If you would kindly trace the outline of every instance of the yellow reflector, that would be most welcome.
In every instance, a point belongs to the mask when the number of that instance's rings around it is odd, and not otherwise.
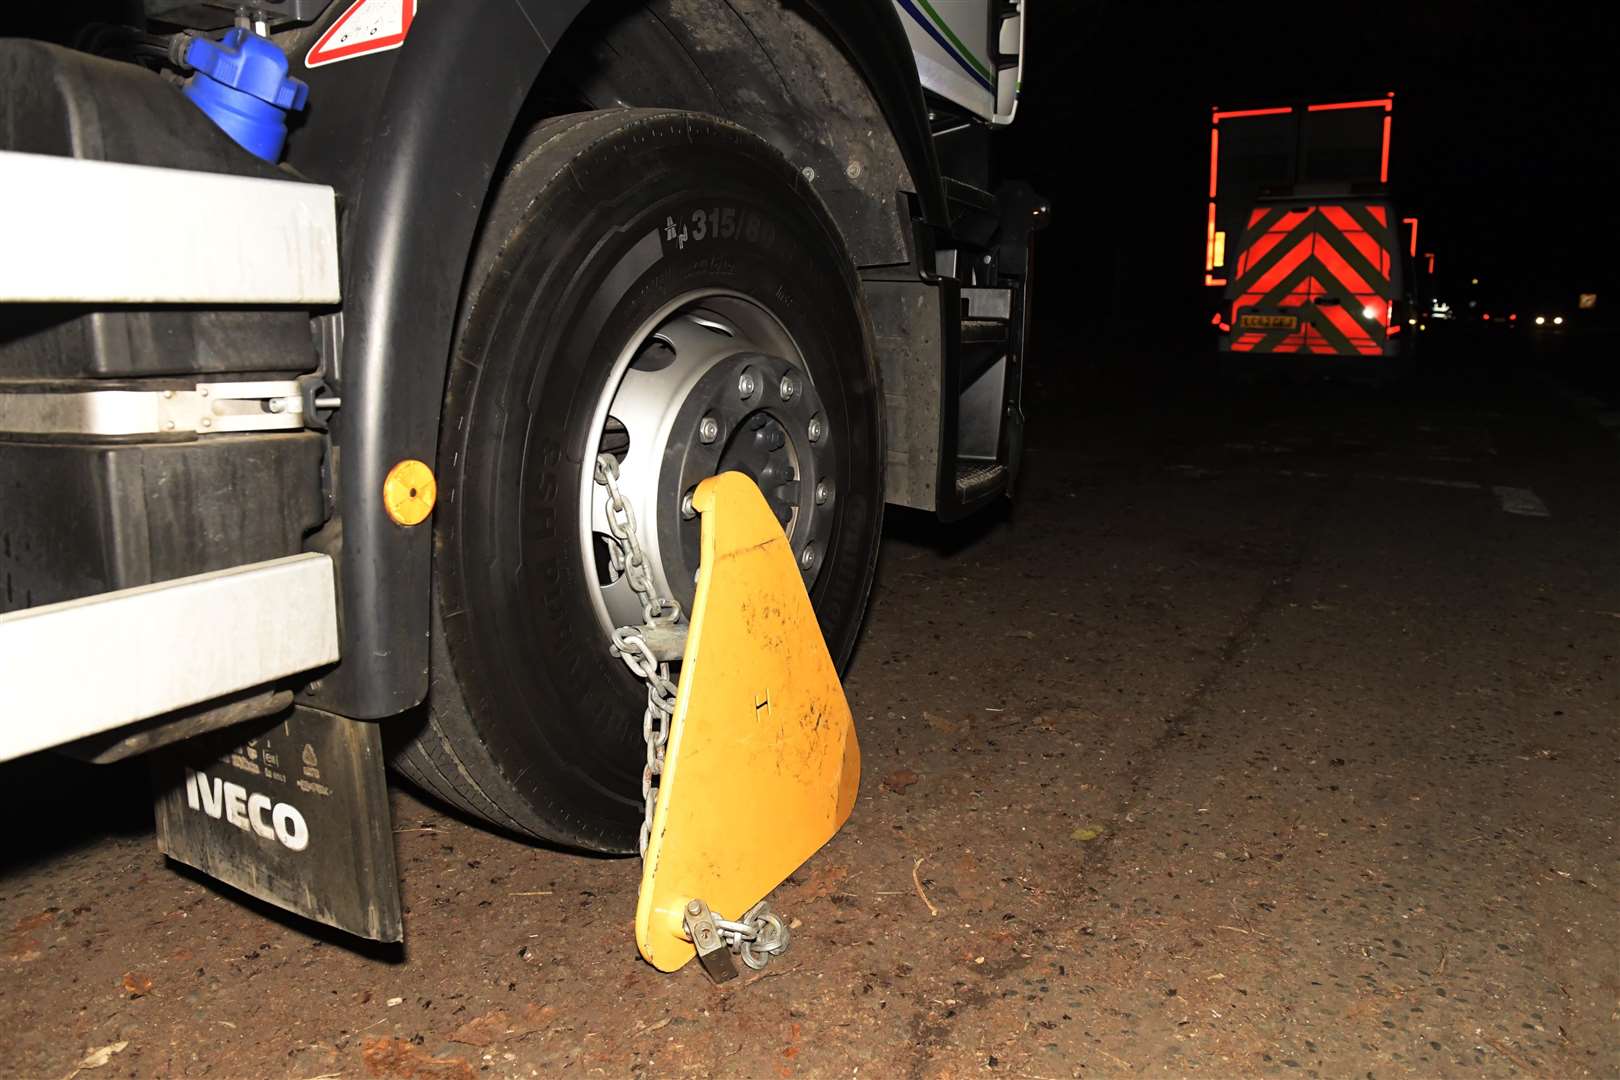
[[[853,808],[859,777],[860,756],[852,716],[789,543],[755,484],[734,471],[700,483],[692,501],[701,515],[701,559],[690,626],[642,877],[636,920],[637,944],[644,958],[661,970],[673,972],[695,957],[695,948],[684,932],[683,906],[700,897],[722,918],[737,919],[797,869],[838,831]]]
[[[420,460],[406,459],[394,465],[386,476],[383,488],[383,499],[388,516],[397,524],[408,526],[418,525],[429,516],[436,500],[436,480],[430,467]]]
[[[1226,231],[1219,230],[1214,233],[1213,250],[1213,267],[1218,268],[1224,267],[1226,240]]]

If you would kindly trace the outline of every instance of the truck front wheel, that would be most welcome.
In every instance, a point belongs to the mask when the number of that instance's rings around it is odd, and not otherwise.
[[[699,523],[682,504],[702,477],[734,468],[756,479],[796,552],[831,653],[841,666],[852,651],[873,575],[883,506],[881,405],[868,325],[851,260],[828,213],[791,165],[766,143],[725,120],[679,111],[620,109],[558,117],[541,123],[518,150],[488,209],[468,280],[444,403],[438,459],[441,493],[434,521],[432,682],[427,720],[395,759],[402,772],[440,798],[499,826],[534,837],[601,851],[633,852],[641,817],[643,687],[607,649],[612,627],[641,621],[641,603],[621,570],[625,553],[608,524],[605,489],[591,475],[599,453],[614,456],[658,594],[690,607]]]

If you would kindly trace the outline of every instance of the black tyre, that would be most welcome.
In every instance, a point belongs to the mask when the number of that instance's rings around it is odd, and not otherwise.
[[[883,510],[881,398],[857,279],[836,227],[797,172],[768,144],[729,122],[683,111],[621,109],[559,117],[542,123],[520,149],[492,201],[471,270],[445,398],[438,463],[441,494],[435,516],[432,678],[428,721],[395,760],[402,772],[433,794],[505,829],[602,852],[633,852],[641,817],[643,687],[608,651],[608,626],[625,620],[625,593],[593,527],[591,462],[599,450],[623,457],[640,530],[663,587],[688,600],[696,523],[682,516],[681,494],[699,476],[730,467],[754,474],[789,529],[830,649],[841,666],[853,649],[871,583]],[[744,367],[761,388],[752,405],[735,391]],[[613,410],[655,419],[619,420]]]

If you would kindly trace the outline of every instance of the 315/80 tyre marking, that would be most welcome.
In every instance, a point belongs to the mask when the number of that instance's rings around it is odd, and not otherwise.
[[[689,218],[678,222],[673,215],[667,216],[663,229],[664,241],[677,245],[678,250],[683,250],[687,242],[698,242],[708,239],[739,239],[768,246],[774,244],[775,228],[773,222],[753,211],[740,211],[734,206],[693,209]]]

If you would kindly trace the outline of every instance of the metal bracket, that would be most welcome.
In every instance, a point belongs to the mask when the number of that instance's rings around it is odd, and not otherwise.
[[[303,429],[306,425],[305,394],[298,380],[196,383],[192,390],[99,390],[80,392],[0,392],[0,433],[34,435],[74,435],[109,436],[187,434],[199,435]],[[324,398],[316,403],[323,408],[336,408],[340,399]]]
[[[643,639],[657,661],[661,663],[673,663],[681,661],[684,655],[690,624],[678,621],[678,611],[655,616],[652,621],[638,628]]]

